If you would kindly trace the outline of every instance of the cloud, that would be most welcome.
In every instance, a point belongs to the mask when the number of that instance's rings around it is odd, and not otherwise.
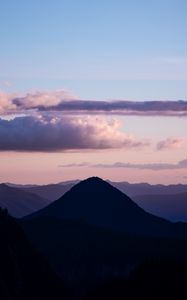
[[[158,143],[157,144],[157,150],[163,150],[178,149],[182,147],[186,141],[184,138],[170,138],[163,140]]]
[[[132,136],[126,134],[120,130],[121,123],[117,120],[107,120],[106,118],[96,117],[68,117],[44,115],[37,115],[19,117],[9,120],[0,119],[0,151],[14,150],[15,151],[60,151],[82,149],[98,149],[123,148],[136,148],[150,145],[150,141],[139,141]]]
[[[65,102],[76,98],[76,97],[69,92],[65,90],[58,90],[60,91],[55,91],[51,92],[47,91],[40,91],[30,92],[25,95],[20,97],[18,95],[16,98],[12,98],[12,102],[17,108],[25,110],[30,109],[37,109],[43,106],[46,110],[47,109],[51,107],[58,107],[61,103],[65,101]]]
[[[62,165],[57,166],[60,167],[64,167],[68,168],[75,167],[92,167],[93,165],[87,162],[83,162],[81,163],[74,163]]]
[[[13,110],[17,110],[17,109],[16,105],[14,105],[12,100],[13,96],[12,96],[0,91],[0,115],[2,114],[6,114],[8,112]]]
[[[46,107],[45,105],[39,105],[34,107],[41,111],[62,111],[65,113],[70,113],[93,114],[108,114],[125,115],[148,116],[187,116],[187,101],[146,101],[142,102],[142,101],[138,102],[130,101],[117,101],[119,100],[110,101],[76,100],[62,100],[59,104]],[[15,101],[12,102],[15,104]]]
[[[0,94],[0,112],[2,112],[1,106],[6,113],[16,112],[19,113],[25,111],[35,110],[40,112],[45,111],[59,111],[68,114],[110,114],[123,115],[146,116],[179,116],[183,117],[187,116],[187,101],[180,100],[176,101],[131,101],[121,100],[107,101],[83,100],[79,99],[67,91],[62,90],[62,91],[47,92],[47,91],[42,92],[42,91],[31,92],[24,95],[12,95]]]
[[[111,101],[95,101],[91,100],[87,101],[83,100],[72,100],[68,101],[63,101],[56,106],[54,105],[47,108],[43,106],[39,106],[38,110],[42,111],[44,110],[61,111],[71,113],[77,112],[82,113],[87,113],[85,114],[91,113],[96,114],[100,113],[121,115],[125,115],[148,116],[187,116],[187,101],[141,101],[137,102],[133,101],[117,101],[119,100]]]
[[[101,164],[81,163],[75,164],[77,163],[71,164],[61,165],[58,167],[85,167],[104,168],[120,168],[129,169],[127,168],[133,169],[152,170],[154,171],[167,170],[183,169],[187,169],[187,159],[180,161],[179,162],[175,164],[167,163],[148,163],[146,164],[132,163],[116,162],[112,164]]]
[[[181,161],[177,164],[182,168],[187,168],[187,159]]]

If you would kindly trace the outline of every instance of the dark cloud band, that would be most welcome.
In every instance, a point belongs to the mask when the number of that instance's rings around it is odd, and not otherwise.
[[[32,105],[27,106],[27,99],[17,98],[12,100],[13,105],[14,105],[19,109],[25,110],[30,109],[34,109],[40,111],[61,111],[65,113],[69,113],[94,114],[110,114],[123,115],[152,116],[187,116],[187,101],[181,101],[183,100],[175,101],[117,101],[119,100],[111,101],[104,101],[82,100],[62,100],[57,104],[53,105],[49,105],[33,103]]]
[[[68,92],[61,90],[63,91],[44,92],[40,91],[36,92],[28,93],[22,96],[18,95],[16,96],[12,95],[8,95],[4,93],[0,93],[0,113],[7,114],[12,112],[17,113],[28,111],[32,111],[61,112],[68,114],[113,114],[120,115],[155,116],[180,116],[184,117],[187,116],[187,101],[183,100],[173,101],[131,101],[121,100],[109,101],[84,100],[78,99]]]

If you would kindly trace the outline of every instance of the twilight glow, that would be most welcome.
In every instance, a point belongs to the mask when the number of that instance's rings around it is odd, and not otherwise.
[[[97,0],[92,3],[82,0],[45,1],[45,6],[35,0],[26,5],[24,1],[13,3],[10,11],[9,4],[3,3],[0,14],[0,28],[4,28],[1,35],[0,80],[0,159],[1,165],[0,182],[31,183],[44,183],[97,176],[115,181],[162,183],[187,183],[187,177],[187,21],[186,16],[187,2],[183,0],[163,1],[124,1],[120,0],[102,1]]]

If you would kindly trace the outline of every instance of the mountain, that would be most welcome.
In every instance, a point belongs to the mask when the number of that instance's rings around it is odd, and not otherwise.
[[[26,188],[38,186],[34,184],[17,184],[13,183],[5,182],[6,185],[11,187],[20,188]]]
[[[176,226],[162,218],[157,217],[146,212],[136,204],[127,196],[115,188],[105,181],[97,177],[93,177],[79,183],[71,188],[66,194],[46,207],[27,217],[32,218],[46,216],[66,220],[83,220],[89,224],[104,228],[121,231],[126,233],[156,236],[169,236],[174,234],[178,234],[178,230]]]
[[[53,271],[45,259],[36,251],[34,249],[28,241],[23,231],[13,218],[9,216],[6,212],[0,209],[0,235],[1,239],[0,256],[0,299],[5,300],[22,300],[26,299],[28,300],[53,299],[57,300],[64,299],[66,294],[61,281]]]
[[[71,288],[74,295],[74,299],[87,299],[86,296],[93,291],[96,287],[113,278],[126,278],[141,264],[147,261],[153,261],[166,260],[177,261],[181,260],[182,264],[187,262],[187,224],[180,223],[175,224],[150,214],[146,212],[136,204],[127,196],[100,178],[93,177],[79,183],[71,188],[66,194],[43,209],[21,220],[21,224],[28,237],[36,248],[48,258],[50,264],[61,277],[67,286]]]
[[[179,184],[163,185],[162,184],[152,185],[148,183],[138,183],[118,182],[113,182],[108,181],[110,184],[117,188],[121,191],[126,194],[130,197],[144,195],[166,195],[183,193],[187,193],[187,185],[183,184]]]
[[[80,182],[82,180],[78,179],[75,179],[77,180],[72,180],[64,181],[57,183],[60,185],[66,185],[70,184],[74,185]]]
[[[146,183],[137,183],[119,182],[115,182],[107,180],[107,182],[121,191],[126,194],[130,197],[144,195],[166,195],[183,193],[187,193],[187,185],[182,184],[168,185],[160,185],[162,184],[153,185]],[[76,184],[80,182],[80,180],[73,180],[71,181],[66,181],[55,184],[41,185],[20,185],[6,184],[12,186],[19,187],[41,196],[50,200],[53,201],[57,199],[65,193],[72,187]]]
[[[139,195],[132,197],[135,202],[141,207],[147,211],[155,215],[160,216],[169,220],[176,222],[180,221],[187,222],[187,193],[178,193],[180,194],[160,195]]]
[[[139,183],[117,182],[106,181],[127,195],[136,203],[141,207],[147,211],[158,216],[174,222],[178,221],[187,222],[187,205],[185,199],[187,192],[187,185],[183,184],[168,185],[156,184],[158,185],[153,185],[146,183]],[[46,199],[50,201],[46,204],[48,204],[58,199],[62,196],[68,191],[76,184],[80,182],[80,180],[72,180],[68,181],[60,182],[56,184],[38,185],[22,185],[7,183],[8,186],[18,188]]]
[[[136,183],[134,184],[126,182],[118,182],[106,181],[130,197],[136,203],[141,207],[147,211],[151,213],[171,221],[187,221],[187,205],[185,199],[185,194],[187,194],[187,185],[182,184],[168,185],[153,185],[146,183]],[[27,186],[21,185],[19,186],[15,185],[15,187],[21,188],[27,192],[30,192],[46,199],[50,200],[51,202],[56,200],[62,196],[68,191],[76,184],[80,182],[80,180],[73,180],[71,181],[67,181],[56,184],[40,185],[36,186],[28,185]]]
[[[48,200],[36,195],[31,193],[27,191],[23,191],[23,190],[17,188],[11,187],[5,184],[0,184],[0,207],[5,208],[9,211],[10,214],[15,217],[22,217],[40,209],[50,203]]]
[[[62,184],[63,183],[57,184],[52,184],[40,186],[28,187],[22,188],[25,192],[29,192],[36,195],[44,198],[49,200],[51,202],[57,199],[63,195],[68,191],[69,191],[74,184],[76,184],[73,182],[68,183]]]

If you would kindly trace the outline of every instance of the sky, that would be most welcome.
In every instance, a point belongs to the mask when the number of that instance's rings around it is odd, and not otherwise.
[[[187,137],[186,128],[187,106],[187,2],[183,0],[103,0],[88,1],[84,0],[25,1],[21,0],[11,1],[1,1],[0,20],[0,160],[1,167],[0,174],[0,182],[29,183],[47,183],[87,177],[95,175],[108,179],[119,181],[161,183],[187,183]]]

